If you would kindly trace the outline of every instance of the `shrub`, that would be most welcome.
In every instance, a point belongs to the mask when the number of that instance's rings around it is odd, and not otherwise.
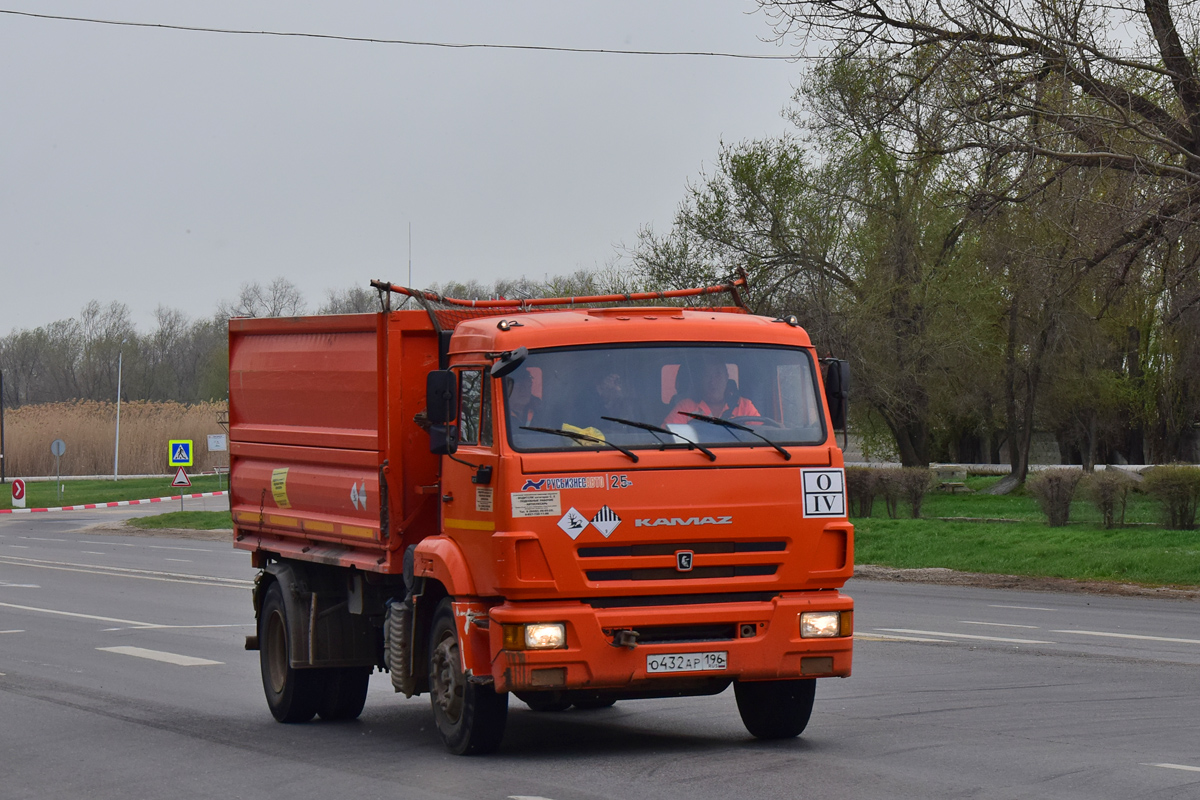
[[[898,488],[899,494],[911,505],[912,517],[916,519],[920,518],[923,498],[930,488],[933,481],[933,474],[929,469],[916,467],[898,469],[893,477]]]
[[[851,512],[856,516],[869,518],[873,512],[874,499],[878,491],[878,481],[875,470],[864,467],[847,467],[845,471],[847,488]]]
[[[1050,527],[1061,527],[1066,525],[1069,519],[1071,502],[1076,488],[1083,475],[1082,471],[1071,469],[1051,469],[1040,473],[1026,482],[1026,488],[1037,500],[1042,510],[1047,515]]]
[[[898,515],[898,503],[901,493],[900,473],[902,469],[893,468],[873,469],[877,485],[877,493],[883,496],[888,517],[894,520]]]
[[[1135,479],[1123,471],[1112,467],[1089,477],[1085,484],[1086,491],[1092,502],[1101,513],[1104,528],[1111,529],[1117,524],[1117,512],[1119,508],[1119,524],[1124,524],[1126,507],[1129,491],[1136,483]]]
[[[1146,491],[1157,499],[1163,506],[1166,527],[1177,530],[1194,530],[1197,510],[1197,503],[1200,498],[1200,470],[1194,467],[1179,465],[1167,465],[1153,468],[1147,472],[1143,486]]]

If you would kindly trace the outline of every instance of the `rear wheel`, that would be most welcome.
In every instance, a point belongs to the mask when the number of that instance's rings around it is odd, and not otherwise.
[[[499,747],[506,726],[508,703],[508,693],[497,693],[489,686],[469,682],[463,672],[457,630],[450,599],[446,598],[441,601],[435,613],[431,629],[428,651],[429,666],[428,670],[430,695],[436,726],[446,748],[453,754],[479,754],[493,752]]]
[[[351,720],[356,719],[364,708],[372,667],[347,667],[320,670],[322,683],[317,712],[322,719],[328,721]]]
[[[812,711],[815,695],[815,679],[751,682],[735,682],[735,695],[739,713],[746,728],[753,736],[763,739],[779,739],[797,737],[806,727]]]
[[[273,582],[267,590],[260,610],[259,621],[260,665],[265,694],[270,711],[277,721],[285,723],[297,723],[309,721],[316,714],[319,697],[317,674],[312,670],[295,670],[290,664],[289,630],[282,590],[279,582]]]

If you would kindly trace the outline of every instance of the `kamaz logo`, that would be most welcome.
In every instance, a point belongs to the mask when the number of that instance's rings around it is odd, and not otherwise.
[[[651,519],[635,519],[635,527],[682,526],[717,525],[725,525],[732,524],[732,516],[721,516],[717,517],[708,516],[684,518],[679,517]]]

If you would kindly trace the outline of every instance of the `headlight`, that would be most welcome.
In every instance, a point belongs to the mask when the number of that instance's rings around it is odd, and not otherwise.
[[[504,625],[503,630],[503,649],[514,650],[539,649],[557,649],[566,647],[565,624],[561,623],[532,623],[523,625]]]
[[[841,635],[841,613],[835,611],[827,612],[803,612],[800,616],[800,632],[801,638],[822,638],[837,637]]]

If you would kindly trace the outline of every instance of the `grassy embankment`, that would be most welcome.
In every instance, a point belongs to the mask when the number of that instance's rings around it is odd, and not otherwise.
[[[216,491],[228,488],[228,475],[189,475],[192,484],[190,488],[171,487],[172,476],[145,478],[123,478],[114,482],[110,479],[66,479],[62,480],[61,503],[54,481],[31,481],[26,483],[26,508],[54,507],[171,496]],[[11,487],[6,485],[0,493],[0,509],[11,508]]]
[[[911,511],[901,503],[898,519],[888,519],[881,499],[876,501],[872,518],[855,518],[855,562],[903,568],[939,567],[972,572],[1180,586],[1200,586],[1200,531],[1171,531],[1160,527],[1160,506],[1148,496],[1130,492],[1124,526],[1105,531],[1097,508],[1082,498],[1072,503],[1071,522],[1066,528],[1049,528],[1035,500],[1024,493],[1002,496],[978,494],[998,478],[968,478],[967,483],[977,494],[949,494],[933,490],[926,498],[920,519],[902,518]],[[949,517],[1016,520],[1011,522],[947,521]],[[1083,497],[1082,486],[1076,497]]]

